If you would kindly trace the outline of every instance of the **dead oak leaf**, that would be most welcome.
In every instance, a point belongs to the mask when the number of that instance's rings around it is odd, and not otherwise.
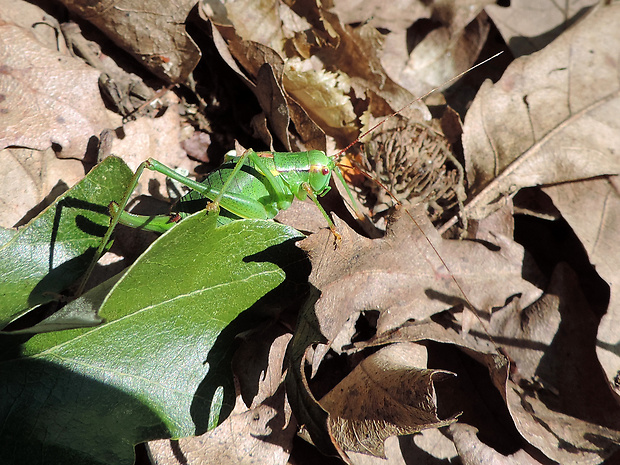
[[[547,292],[539,301],[520,312],[498,312],[491,321],[490,332],[496,337],[516,343],[506,349],[514,363],[513,373],[505,388],[505,398],[512,417],[521,435],[551,459],[563,464],[595,463],[608,457],[620,449],[620,408],[608,387],[605,377],[595,356],[597,319],[587,303],[575,274],[566,264],[560,264],[554,272]]]
[[[281,100],[280,94],[287,96],[290,116],[307,147],[324,149],[325,145],[317,134],[317,128],[307,129],[311,120],[325,132],[339,140],[351,141],[355,135],[355,117],[349,100],[351,94],[366,99],[375,112],[385,114],[412,102],[413,96],[390,79],[383,70],[376,52],[381,36],[372,28],[364,26],[353,28],[343,25],[337,16],[316,2],[296,3],[289,8],[279,4],[277,8],[267,8],[252,2],[242,2],[233,8],[204,8],[202,14],[211,19],[215,28],[214,39],[224,60],[255,89],[262,107],[273,126],[279,115],[283,113],[282,104],[272,109],[259,97],[263,93],[278,95],[278,104]],[[261,89],[259,70],[268,63],[274,70],[276,87],[271,85]],[[425,106],[417,102],[408,109],[420,119],[429,120],[431,115]],[[278,137],[288,146],[289,139],[276,130]],[[391,108],[386,111],[386,102]]]
[[[44,150],[57,143],[62,149],[61,156],[68,158],[83,158],[89,139],[111,125],[98,89],[98,73],[78,59],[52,51],[39,43],[31,31],[4,22],[0,27],[0,61],[2,65],[0,75],[0,113],[2,120],[0,127],[0,147],[19,146],[40,150]]]
[[[316,319],[315,329],[328,344],[317,353],[324,353],[349,318],[368,310],[379,310],[377,329],[379,334],[399,326],[409,319],[419,321],[464,302],[465,297],[479,311],[488,311],[494,307],[502,307],[509,298],[520,293],[523,305],[528,305],[537,299],[541,292],[536,286],[523,279],[525,255],[521,246],[500,236],[496,236],[496,250],[477,242],[442,240],[425,217],[417,218],[416,223],[407,215],[402,215],[388,230],[385,238],[372,240],[361,237],[339,222],[337,227],[342,237],[341,244],[334,250],[330,245],[334,242],[327,231],[311,236],[299,245],[308,252],[313,268],[309,281],[323,293],[315,305],[310,320]],[[320,357],[313,362],[314,371],[320,362]]]
[[[195,0],[154,1],[116,0],[112,2],[90,2],[79,0],[63,0],[62,3],[71,11],[94,24],[119,46],[131,54],[152,72],[163,79],[173,83],[184,82],[197,64],[201,55],[200,49],[184,29],[188,14],[196,4]]]
[[[463,296],[455,285],[453,276],[460,282],[471,303],[481,310],[502,305],[512,296],[520,293],[524,306],[535,301],[542,291],[522,278],[524,255],[522,247],[505,239],[497,238],[501,247],[493,249],[474,242],[442,240],[427,220],[420,219],[417,224],[408,216],[403,215],[388,230],[386,238],[372,240],[361,237],[336,218],[336,225],[341,238],[334,250],[334,239],[331,231],[323,231],[302,241],[300,246],[308,252],[313,268],[310,279],[315,291],[301,312],[295,334],[288,351],[290,367],[287,379],[287,391],[294,412],[300,424],[304,424],[314,443],[323,453],[343,455],[342,448],[327,435],[330,414],[313,396],[306,377],[306,360],[310,361],[313,376],[336,338],[360,312],[373,309],[379,312],[376,332],[380,334],[409,320],[423,320],[462,301]],[[341,346],[351,342],[350,336],[338,339]],[[449,262],[450,272],[445,269],[445,262]]]
[[[617,233],[620,228],[620,207],[619,182],[616,176],[611,176],[547,187],[544,189],[582,243],[590,260],[597,272],[610,287],[609,303],[598,327],[596,350],[598,359],[608,379],[609,386],[616,395],[616,399],[620,399],[620,337],[618,331],[620,324],[620,299],[618,295],[618,286],[620,282],[620,274],[617,264],[620,259],[620,250],[617,239]]]
[[[365,359],[342,381],[320,400],[320,404],[329,414],[330,435],[342,450],[364,453],[384,458],[384,441],[390,436],[412,434],[426,428],[435,428],[445,426],[456,421],[456,416],[441,421],[437,416],[436,396],[433,383],[454,375],[448,371],[424,369],[412,364],[417,350],[414,343],[402,343],[388,346]]]
[[[539,52],[516,60],[509,66],[499,82],[493,85],[488,81],[482,86],[465,118],[463,140],[469,185],[477,195],[467,204],[464,214],[471,218],[482,218],[487,215],[489,205],[502,196],[513,194],[523,187],[546,185],[620,173],[620,160],[616,152],[620,144],[620,127],[617,116],[620,109],[620,82],[618,78],[617,51],[620,47],[620,5],[614,4],[598,9]]]

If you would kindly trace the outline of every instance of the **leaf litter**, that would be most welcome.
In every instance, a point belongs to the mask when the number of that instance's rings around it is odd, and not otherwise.
[[[617,452],[619,441],[619,397],[618,308],[614,287],[617,180],[617,70],[617,4],[565,13],[567,30],[555,37],[537,29],[538,39],[519,49],[514,28],[501,37],[520,58],[510,65],[498,83],[485,82],[465,115],[462,139],[467,196],[461,215],[469,219],[464,242],[442,238],[422,219],[425,236],[405,213],[390,223],[384,238],[368,239],[339,221],[342,243],[335,249],[329,231],[313,234],[302,243],[312,262],[311,291],[293,332],[294,317],[282,315],[288,329],[259,328],[243,343],[254,349],[239,352],[234,366],[238,394],[232,415],[197,446],[188,438],[183,447],[195,448],[186,456],[204,462],[232,444],[237,448],[231,463],[247,461],[258,450],[257,461],[303,463],[292,444],[297,422],[318,448],[352,463],[407,463],[424,449],[422,429],[452,424],[439,430],[448,445],[434,457],[460,457],[463,463],[535,463],[539,453],[559,463],[600,463]],[[220,57],[256,96],[264,115],[253,120],[255,131],[268,147],[281,144],[286,150],[330,149],[351,143],[363,125],[359,120],[386,116],[474,63],[487,41],[489,16],[499,25],[498,11],[509,15],[511,10],[482,2],[467,10],[414,2],[406,17],[383,4],[365,3],[375,14],[365,15],[347,2],[338,2],[331,12],[309,2],[278,3],[276,7],[237,2],[223,6],[211,2],[200,5],[201,29],[210,32]],[[578,265],[533,257],[513,239],[515,211],[567,222],[611,295],[593,297]],[[146,62],[151,71],[169,82],[180,82],[196,64],[197,54],[183,28],[174,28],[147,54],[128,33],[116,42]],[[15,134],[7,134],[5,143],[42,151],[55,143],[75,149],[66,132],[49,137],[51,124],[40,122],[45,129],[28,139],[14,137],[33,128],[23,123]],[[175,144],[185,137],[175,128],[182,124],[170,115],[164,126],[152,125],[153,134],[164,134],[169,144],[135,151],[161,159],[179,152]],[[428,108],[418,102],[402,116],[411,124],[435,125]],[[84,128],[86,138],[120,124],[113,118]],[[124,123],[128,137],[113,151],[126,152],[142,133]],[[406,42],[414,24],[433,27],[409,49]],[[99,105],[86,104],[88,117],[96,121]],[[103,31],[118,29],[101,17],[95,21]],[[4,100],[2,106],[23,112],[22,103]],[[460,137],[447,138],[458,160]],[[140,21],[148,27],[157,25],[147,13]],[[457,222],[444,220],[439,229],[444,233]],[[82,158],[85,143],[77,142],[76,158]],[[538,17],[550,18],[550,2]],[[536,195],[524,195],[536,186],[544,186]],[[260,365],[260,375],[244,376]],[[433,198],[420,201],[432,210]],[[449,136],[449,127],[439,124],[440,131]],[[454,216],[458,201],[446,209]],[[390,435],[407,435],[394,442]]]

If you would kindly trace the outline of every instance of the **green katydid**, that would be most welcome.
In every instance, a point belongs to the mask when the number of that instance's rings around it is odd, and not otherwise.
[[[317,198],[326,194],[330,189],[329,184],[332,174],[336,175],[344,185],[352,201],[356,202],[336,164],[335,159],[318,150],[294,153],[284,152],[255,152],[251,148],[238,157],[232,151],[226,154],[223,165],[211,173],[200,183],[178,173],[155,160],[149,159],[141,164],[129,188],[132,192],[140,174],[144,168],[159,172],[193,189],[179,200],[179,220],[191,213],[207,206],[207,199],[211,201],[210,205],[221,207],[224,211],[220,218],[220,224],[242,218],[251,219],[272,219],[281,210],[287,209],[295,198],[302,200],[309,196],[326,220],[330,228],[335,228],[332,221],[319,202]],[[119,208],[119,221],[123,224],[157,232],[164,232],[172,227],[177,220],[169,216],[145,217],[130,214]],[[118,209],[113,206],[113,214]]]
[[[222,166],[209,174],[205,180],[199,182],[186,177],[153,159],[146,160],[138,168],[120,205],[110,204],[112,216],[111,222],[80,287],[81,292],[95,264],[103,253],[118,222],[130,226],[162,233],[169,229],[185,216],[206,207],[212,210],[220,208],[219,224],[240,219],[273,219],[280,210],[288,208],[295,198],[302,200],[309,196],[325,218],[335,237],[339,237],[333,222],[318,200],[330,190],[329,184],[332,174],[336,175],[343,184],[357,211],[355,199],[336,164],[335,159],[318,150],[297,153],[277,152],[256,152],[251,149],[239,156],[228,153]],[[180,214],[173,216],[166,215],[151,217],[134,215],[124,211],[144,169],[159,172],[193,189],[179,200]]]
[[[360,213],[355,199],[338,167],[336,160],[343,153],[390,118],[434,92],[435,88],[382,120],[337,154],[331,157],[319,150],[295,153],[283,152],[256,152],[250,149],[238,156],[228,153],[222,166],[209,174],[205,180],[199,182],[186,177],[153,159],[146,160],[138,168],[120,205],[110,205],[112,216],[110,225],[81,284],[78,294],[82,291],[94,266],[104,251],[118,222],[130,226],[160,232],[164,232],[169,229],[188,212],[194,212],[206,206],[210,211],[221,208],[219,224],[241,218],[256,219],[273,219],[279,211],[289,208],[295,198],[302,200],[308,197],[314,202],[338,240],[339,236],[331,219],[317,199],[330,191],[329,183],[333,173],[341,181],[359,218],[364,218]],[[144,169],[159,172],[193,190],[180,199],[180,214],[175,217],[168,216],[142,217],[124,211]],[[494,58],[497,54],[449,80],[446,84],[458,79],[466,73]]]

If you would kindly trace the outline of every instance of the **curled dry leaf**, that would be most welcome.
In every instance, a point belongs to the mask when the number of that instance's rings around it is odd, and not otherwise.
[[[422,2],[415,0],[399,2],[399,8],[388,8],[380,1],[360,1],[340,0],[334,2],[333,9],[345,24],[358,23],[366,23],[383,31],[382,46],[379,52],[381,63],[391,78],[417,96],[425,94],[434,87],[441,86],[447,81],[472,66],[486,40],[489,30],[489,24],[485,14],[480,14],[485,5],[494,2],[487,0],[461,2]]]
[[[471,338],[464,339],[456,331],[460,328],[433,322],[408,323],[395,330],[376,337],[363,344],[357,344],[359,348],[397,342],[434,341],[456,345],[488,368],[493,383],[504,399],[513,422],[522,437],[553,460],[563,464],[595,463],[608,457],[617,450],[620,436],[619,408],[607,387],[604,377],[599,368],[594,350],[597,322],[582,294],[574,273],[565,264],[558,267],[545,294],[531,305],[521,311],[511,305],[495,312],[491,317],[488,332],[495,341],[501,341],[511,361],[511,372],[508,378],[507,366],[500,356],[482,353],[484,347]],[[574,445],[574,447],[561,447],[561,443]]]
[[[455,285],[453,277],[457,280],[472,305],[480,311],[488,311],[494,307],[502,307],[511,296],[521,294],[523,305],[528,305],[537,299],[541,291],[533,284],[523,279],[524,252],[521,246],[500,236],[496,237],[495,249],[476,242],[442,240],[424,216],[414,217],[417,224],[406,214],[402,214],[387,231],[385,238],[372,240],[359,236],[342,223],[338,223],[338,229],[343,239],[336,251],[330,245],[332,241],[327,231],[311,236],[300,244],[308,253],[313,266],[310,282],[323,292],[316,306],[320,334],[329,341],[333,340],[349,317],[368,310],[379,310],[380,314],[377,324],[378,333],[390,330],[411,319],[418,321],[463,302],[462,292]]]
[[[617,265],[620,260],[620,250],[618,246],[617,234],[620,229],[620,197],[618,193],[619,186],[617,177],[604,177],[602,178],[549,187],[544,189],[581,241],[591,262],[601,277],[610,285],[610,296],[606,314],[602,316],[598,329],[596,348],[598,359],[607,377],[608,384],[620,404],[620,341],[618,331],[620,327],[620,299],[617,288],[620,284],[620,276]]]
[[[620,109],[617,50],[620,45],[620,33],[616,27],[620,16],[620,4],[598,8],[540,52],[516,60],[497,84],[483,86],[465,120],[464,147],[469,160],[468,175],[479,194],[466,206],[466,215],[473,217],[484,216],[489,204],[502,195],[515,192],[521,187],[543,185],[556,207],[577,234],[598,272],[611,287],[609,307],[600,324],[597,350],[610,387],[620,400],[620,361],[617,330],[620,321],[616,288],[618,209],[617,180],[603,176],[620,173],[620,160],[617,153],[620,142],[617,113]]]
[[[620,146],[620,124],[617,117],[620,108],[617,51],[620,47],[620,31],[617,27],[620,16],[620,5],[615,4],[597,10],[538,53],[515,60],[495,85],[487,81],[480,89],[465,119],[463,140],[469,185],[476,196],[467,204],[465,214],[472,219],[485,217],[489,206],[503,196],[513,194],[524,187],[552,184],[620,173],[620,161],[615,148]]]
[[[434,383],[454,375],[448,371],[423,369],[412,363],[416,358],[417,348],[411,342],[387,346],[364,360],[342,381],[320,400],[320,404],[329,414],[329,427],[332,438],[342,450],[364,453],[384,458],[384,441],[390,436],[412,434],[426,428],[436,428],[447,425],[456,421],[456,416],[443,420],[437,417],[437,409]]]
[[[606,380],[597,362],[595,349],[598,319],[591,310],[581,291],[581,287],[574,272],[565,264],[560,264],[555,271],[546,294],[537,302],[521,312],[499,312],[491,322],[491,333],[509,342],[506,349],[514,363],[514,372],[506,387],[507,403],[518,429],[526,440],[541,450],[550,458],[564,464],[596,463],[596,459],[608,457],[620,444],[620,409],[607,385]],[[562,443],[573,444],[574,448],[560,448]]]
[[[17,146],[40,150],[46,150],[56,143],[60,148],[60,156],[68,158],[83,158],[90,138],[112,124],[108,116],[98,88],[98,73],[78,59],[50,49],[40,43],[32,31],[4,21],[0,26],[0,60],[2,67],[0,78],[0,113],[2,117],[0,128],[0,147]]]

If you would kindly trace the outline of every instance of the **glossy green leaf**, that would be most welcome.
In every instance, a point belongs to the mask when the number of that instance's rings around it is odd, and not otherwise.
[[[111,201],[120,201],[133,174],[123,161],[115,157],[109,157],[96,167],[80,182],[61,196],[40,214],[17,232],[5,229],[0,236],[0,313],[0,329],[33,307],[50,301],[83,274],[100,242],[109,222],[107,206]]]
[[[8,462],[43,463],[78,463],[131,464],[133,459],[133,444],[155,438],[180,437],[203,432],[213,426],[229,412],[234,402],[230,365],[234,335],[256,323],[258,311],[271,299],[281,299],[291,273],[306,262],[294,243],[300,234],[291,228],[268,221],[242,220],[214,229],[215,216],[199,212],[181,223],[159,238],[117,283],[103,303],[99,314],[106,322],[98,327],[39,334],[29,339],[19,335],[1,337],[0,386],[0,448]]]

